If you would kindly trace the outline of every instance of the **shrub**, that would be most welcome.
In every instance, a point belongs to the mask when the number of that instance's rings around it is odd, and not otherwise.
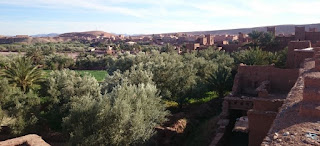
[[[48,56],[46,56],[45,61],[45,68],[51,70],[61,70],[65,68],[72,68],[74,65],[74,60],[71,58],[67,56],[56,54],[52,54]]]
[[[150,84],[129,85],[126,83],[121,84],[123,85],[118,86],[109,94],[107,94],[105,103],[99,117],[98,121],[102,127],[100,132],[97,137],[102,141],[97,141],[98,143],[110,145],[119,145],[140,144],[146,142],[155,132],[155,127],[165,121],[165,117],[168,113],[165,109],[165,105],[162,101],[155,86]],[[105,136],[107,139],[102,140]]]

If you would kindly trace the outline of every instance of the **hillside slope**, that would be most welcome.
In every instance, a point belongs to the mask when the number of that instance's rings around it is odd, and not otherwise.
[[[101,36],[108,37],[115,36],[115,34],[110,33],[102,31],[88,31],[86,32],[77,32],[65,33],[58,36],[63,37],[76,37],[74,36],[81,37],[94,37]]]
[[[198,35],[201,34],[208,34],[219,35],[226,34],[235,35],[241,32],[246,34],[251,32],[254,30],[262,31],[266,31],[267,26],[262,27],[247,28],[231,29],[221,30],[209,31],[205,31],[187,32],[184,33],[188,34]],[[295,31],[295,26],[305,26],[307,31],[310,28],[318,28],[316,29],[320,30],[320,23],[317,24],[313,24],[297,25],[277,25],[276,28],[276,33],[279,34],[286,34],[284,35],[293,34]]]

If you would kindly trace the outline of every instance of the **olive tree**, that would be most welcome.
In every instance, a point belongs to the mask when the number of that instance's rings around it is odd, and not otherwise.
[[[149,83],[145,84],[131,85],[128,81],[124,80],[113,88],[112,92],[107,93],[101,100],[89,95],[85,95],[80,97],[76,96],[72,98],[70,102],[71,108],[68,115],[63,120],[64,126],[69,131],[71,138],[71,144],[90,145],[136,145],[146,143],[155,132],[155,127],[166,121],[166,117],[168,114],[165,105],[162,101],[158,91],[154,85]]]
[[[38,114],[40,102],[40,98],[35,94],[31,92],[25,93],[18,88],[13,87],[11,86],[6,78],[2,79],[0,79],[0,102],[1,106],[0,111],[0,124],[2,120],[2,118],[9,116],[13,120],[11,120],[7,123],[9,127],[10,127],[13,134],[20,134],[25,133],[36,125],[38,121]]]
[[[112,75],[108,75],[102,85],[102,93],[108,93],[112,91],[114,87],[115,87],[123,81],[125,80],[130,84],[137,85],[142,83],[146,84],[149,83],[153,84],[152,77],[153,79],[153,75],[152,72],[145,70],[142,69],[142,64],[140,64],[134,66],[122,73],[120,72],[122,71],[118,70],[112,73]]]
[[[100,88],[99,84],[95,78],[89,75],[82,76],[78,74],[74,71],[68,70],[64,70],[60,71],[55,71],[51,72],[49,76],[46,80],[46,87],[48,100],[47,103],[48,106],[46,108],[48,109],[47,118],[53,127],[60,129],[61,127],[62,118],[68,115],[71,106],[70,102],[72,97],[91,96],[97,98],[101,96],[100,92]]]

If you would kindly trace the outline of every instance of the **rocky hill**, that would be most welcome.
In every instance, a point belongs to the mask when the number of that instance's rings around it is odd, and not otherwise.
[[[99,36],[108,37],[115,36],[115,34],[109,33],[102,31],[89,31],[85,32],[77,32],[65,33],[58,36],[61,37],[95,37]]]

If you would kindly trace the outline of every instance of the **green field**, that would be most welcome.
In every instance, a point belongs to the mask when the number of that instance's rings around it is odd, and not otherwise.
[[[80,74],[81,75],[86,74],[84,73],[88,73],[90,74],[97,79],[98,82],[100,82],[104,81],[105,77],[107,76],[107,72],[103,70],[73,70],[76,72]],[[48,75],[52,70],[45,70],[45,71]]]

